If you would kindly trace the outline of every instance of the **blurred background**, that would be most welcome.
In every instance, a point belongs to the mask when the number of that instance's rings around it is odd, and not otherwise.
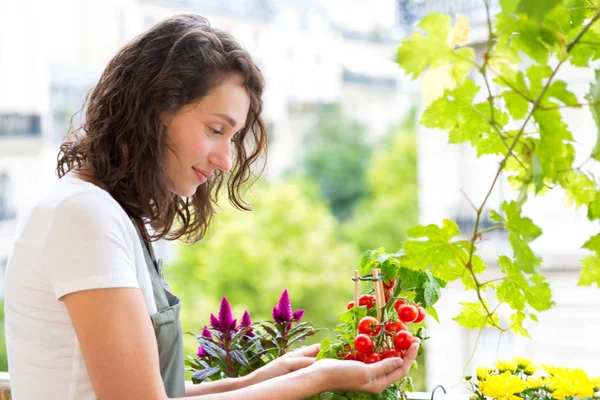
[[[447,145],[447,135],[418,127],[417,122],[428,96],[442,86],[431,79],[425,84],[408,80],[394,61],[398,43],[413,30],[415,21],[430,12],[461,13],[470,17],[472,46],[482,55],[485,33],[483,0],[407,0],[53,0],[0,0],[0,275],[2,279],[20,219],[56,175],[54,171],[59,145],[66,134],[71,116],[78,111],[88,90],[95,84],[106,64],[123,44],[169,15],[192,12],[207,17],[212,25],[232,33],[249,51],[266,76],[265,117],[269,130],[269,155],[265,174],[248,199],[256,206],[253,212],[237,212],[225,202],[208,237],[193,247],[163,240],[154,244],[158,256],[165,260],[167,278],[184,303],[182,319],[184,332],[199,332],[224,295],[231,301],[237,318],[248,308],[254,320],[267,319],[281,292],[288,287],[294,309],[306,308],[305,318],[316,326],[334,328],[337,318],[353,295],[351,273],[365,250],[382,246],[392,253],[400,248],[408,228],[418,223],[440,223],[443,218],[453,218],[464,232],[471,232],[476,217],[459,189],[477,203],[486,195],[499,160],[492,157],[479,159],[468,145]],[[533,247],[544,259],[543,269],[552,284],[557,306],[541,316],[539,324],[529,327],[533,341],[506,334],[500,343],[498,332],[485,330],[470,364],[478,332],[466,331],[451,320],[459,311],[459,302],[472,300],[474,293],[465,293],[461,286],[450,285],[443,293],[438,309],[441,323],[430,321],[431,340],[415,376],[417,390],[428,390],[439,384],[454,388],[464,373],[483,363],[493,363],[497,356],[525,355],[540,361],[583,367],[592,375],[599,375],[600,289],[576,287],[582,243],[599,228],[585,219],[585,210],[567,209],[558,191],[529,203],[524,212],[545,230]],[[587,110],[572,110],[565,114],[572,129],[582,133],[581,148],[592,146],[596,129]],[[497,253],[511,254],[504,232],[498,231],[480,247],[493,271]],[[592,72],[566,69],[561,77],[578,96],[587,91]],[[506,183],[494,191],[488,207],[494,209],[513,195]],[[7,371],[4,336],[0,333],[0,370]],[[194,337],[186,336],[186,354],[195,354]],[[323,332],[310,341],[319,341],[332,332]]]

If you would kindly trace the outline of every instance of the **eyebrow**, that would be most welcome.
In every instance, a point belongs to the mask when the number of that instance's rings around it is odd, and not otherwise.
[[[236,121],[228,115],[226,114],[218,113],[214,114],[214,115],[219,117],[225,120],[232,128],[236,126]]]

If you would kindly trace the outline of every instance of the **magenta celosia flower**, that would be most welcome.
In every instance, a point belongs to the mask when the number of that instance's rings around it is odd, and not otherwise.
[[[210,324],[213,329],[220,330],[220,324],[218,318],[216,317],[211,313],[210,316]]]
[[[292,309],[288,291],[289,290],[285,289],[280,298],[277,306],[273,308],[272,316],[274,321],[283,324],[288,323],[292,321],[299,321],[303,318],[304,310],[298,310],[292,313]]]
[[[297,322],[299,322],[301,321],[303,316],[305,312],[305,310],[303,309],[299,310],[298,310],[293,313],[293,320]]]
[[[219,311],[219,315],[218,320],[220,331],[224,333],[235,331],[237,319],[233,319],[232,311],[229,303],[225,297],[223,297],[222,300]]]
[[[201,333],[201,336],[206,337],[204,338],[212,339],[212,334],[209,329],[208,329],[206,325],[205,325]],[[212,314],[211,315],[212,317]]]
[[[255,335],[253,331],[252,322],[249,314],[247,310],[246,309],[242,317],[240,325],[241,328],[250,328],[244,335],[248,337],[254,337]]]
[[[209,355],[208,354],[201,346],[198,346],[197,355],[199,358],[203,358]]]

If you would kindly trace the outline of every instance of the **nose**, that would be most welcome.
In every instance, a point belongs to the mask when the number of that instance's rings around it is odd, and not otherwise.
[[[232,144],[227,141],[224,143],[222,143],[217,147],[210,153],[208,158],[209,162],[213,164],[216,168],[224,172],[230,171],[232,167],[232,159],[231,150]]]

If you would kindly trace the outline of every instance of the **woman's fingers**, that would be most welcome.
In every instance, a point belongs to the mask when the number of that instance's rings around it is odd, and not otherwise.
[[[388,386],[406,376],[408,373],[417,355],[420,343],[417,341],[411,345],[411,346],[404,355],[404,359],[394,358],[385,359],[380,362],[368,365],[371,367],[373,375],[373,381],[375,385],[374,390],[376,393],[384,389]]]
[[[316,357],[320,349],[320,344],[312,344],[314,345],[309,346],[296,350],[286,354],[286,356],[293,357]]]

